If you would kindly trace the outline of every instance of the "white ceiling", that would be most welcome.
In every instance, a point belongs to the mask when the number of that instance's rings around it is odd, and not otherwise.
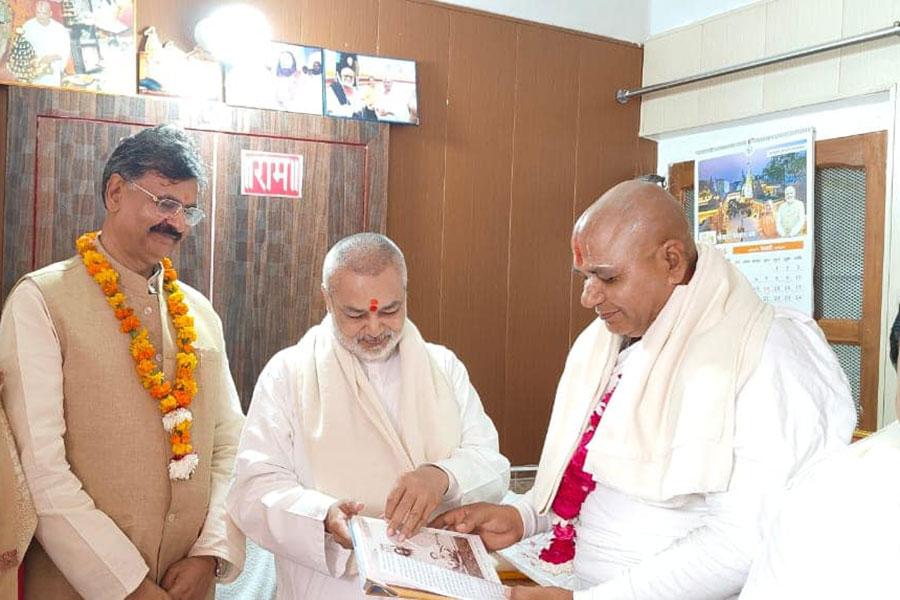
[[[446,3],[474,8],[490,12],[567,28],[637,43],[642,43],[654,35],[678,27],[761,0],[558,0],[554,1],[548,0],[441,0]]]

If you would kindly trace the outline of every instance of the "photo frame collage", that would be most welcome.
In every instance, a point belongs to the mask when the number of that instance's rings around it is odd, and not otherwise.
[[[272,42],[268,53],[260,60],[247,62],[226,68],[224,74],[224,101],[230,105],[290,111],[331,117],[414,125],[418,124],[416,61],[374,56],[278,42]]]
[[[199,48],[186,52],[171,42],[162,43],[152,26],[143,31],[142,51],[138,52],[134,26],[134,0],[0,0],[0,84],[63,88],[122,95],[138,94],[220,101],[233,106],[286,111],[339,118],[418,125],[416,61],[360,54],[271,41],[267,49],[237,64],[225,66]]]

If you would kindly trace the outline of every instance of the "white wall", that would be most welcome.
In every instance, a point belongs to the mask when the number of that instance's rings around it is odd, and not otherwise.
[[[459,5],[504,15],[558,26],[642,44],[648,37],[650,0],[565,0],[558,2],[547,0],[440,0],[445,3]]]
[[[884,130],[889,132],[886,187],[885,266],[883,275],[882,322],[882,361],[879,380],[879,428],[897,418],[895,407],[896,381],[888,356],[887,332],[895,316],[900,296],[900,270],[890,265],[900,265],[900,191],[893,186],[893,173],[900,173],[900,158],[893,148],[897,120],[896,95],[895,88],[889,91],[735,121],[725,124],[674,134],[661,135],[658,139],[658,174],[667,176],[670,164],[694,159],[697,151],[755,137],[759,137],[813,126],[816,139],[828,139]]]
[[[649,36],[653,36],[663,32],[697,22],[707,18],[760,0],[650,0],[649,13]]]

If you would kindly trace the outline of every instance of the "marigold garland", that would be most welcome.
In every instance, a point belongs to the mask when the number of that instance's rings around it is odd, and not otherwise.
[[[190,479],[200,459],[193,451],[191,439],[192,414],[188,408],[198,389],[194,374],[198,361],[193,344],[197,338],[193,317],[189,316],[183,293],[177,282],[177,274],[169,258],[163,258],[163,286],[171,319],[176,331],[176,343],[178,348],[174,383],[167,380],[155,360],[156,350],[149,338],[149,334],[132,308],[126,306],[126,297],[118,288],[119,274],[96,248],[96,240],[99,232],[88,232],[77,239],[76,247],[89,273],[101,288],[120,325],[120,330],[131,337],[130,352],[142,385],[158,403],[165,431],[169,434],[173,457],[169,464],[169,477],[173,480]]]

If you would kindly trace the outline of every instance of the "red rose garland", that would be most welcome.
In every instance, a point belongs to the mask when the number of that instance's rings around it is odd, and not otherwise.
[[[595,433],[615,388],[604,394],[593,413],[577,447],[564,473],[552,505],[552,509],[555,516],[553,528],[553,537],[549,546],[540,552],[539,559],[552,565],[565,565],[575,558],[575,522],[580,514],[582,506],[587,497],[596,488],[596,483],[590,474],[584,471],[584,465],[587,453],[587,447]]]

